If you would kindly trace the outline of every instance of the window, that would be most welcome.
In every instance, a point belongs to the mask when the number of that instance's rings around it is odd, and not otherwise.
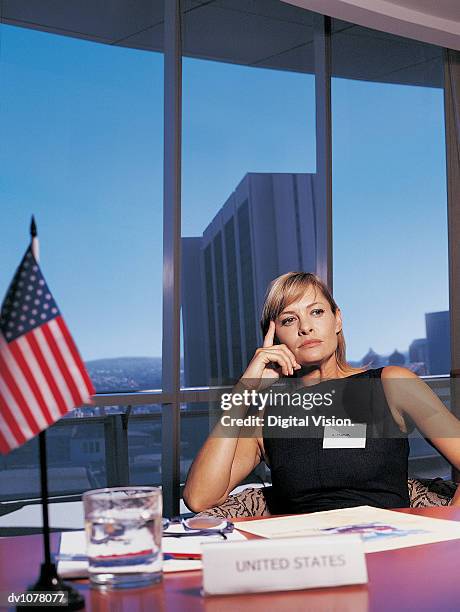
[[[185,387],[229,384],[240,378],[261,342],[259,319],[264,294],[269,282],[277,275],[312,263],[315,257],[311,226],[305,233],[303,244],[291,243],[290,232],[309,219],[314,207],[311,186],[315,165],[315,105],[312,13],[275,0],[232,1],[213,3],[185,2],[183,17],[183,54],[182,225],[182,303]]]
[[[334,296],[342,310],[348,359],[357,366],[368,362],[373,367],[402,364],[420,375],[448,374],[450,370],[450,351],[446,176],[443,93],[443,57],[441,48],[334,20],[332,40],[333,212]],[[415,477],[449,476],[450,466],[416,430],[410,437],[411,451],[409,473]],[[449,407],[449,394],[436,389],[442,401]]]
[[[422,375],[448,374],[450,370],[450,345],[448,279],[446,173],[443,95],[443,67],[442,48],[336,21],[332,37],[333,77],[332,83],[334,287],[335,297],[343,311],[348,358],[357,364],[371,361],[374,367],[390,364],[403,365]]]
[[[76,494],[89,489],[107,487],[106,459],[105,450],[106,438],[103,421],[95,417],[84,422],[79,422],[75,419],[71,421],[64,419],[58,422],[47,431],[48,486],[50,496]],[[40,495],[40,480],[38,438],[35,437],[23,446],[0,458],[0,488],[2,501],[36,498]]]
[[[52,494],[65,494],[122,482],[163,485],[166,514],[178,514],[170,492],[185,475],[211,427],[211,386],[231,384],[242,375],[262,339],[258,320],[268,282],[289,270],[317,271],[323,204],[317,164],[315,87],[317,15],[279,0],[183,0],[182,4],[181,299],[181,364],[179,397],[154,391],[162,388],[162,355],[173,357],[172,339],[162,348],[162,295],[172,289],[163,279],[163,129],[170,135],[175,125],[164,125],[163,0],[133,9],[126,4],[102,19],[90,4],[61,16],[59,24],[45,23],[31,12],[32,23],[66,36],[1,23],[2,104],[1,108],[2,220],[9,231],[0,245],[0,287],[4,293],[28,241],[27,229],[32,212],[38,220],[42,268],[79,348],[98,391],[97,406],[76,409],[47,432]],[[449,368],[446,188],[441,48],[332,20],[333,247],[334,295],[342,310],[350,362],[403,363],[421,374],[446,374]],[[0,461],[2,499],[24,499],[38,494],[37,438]],[[413,474],[431,451],[422,440],[412,441]],[[180,472],[169,482],[163,471],[174,472],[180,455]],[[422,468],[444,470],[445,464],[428,463]],[[167,64],[166,87],[173,77],[173,65]],[[180,444],[173,443],[180,419]],[[8,19],[14,21],[14,7],[8,7]],[[175,166],[165,172],[177,179]]]
[[[4,294],[29,240],[28,230],[31,214],[35,214],[40,238],[42,269],[83,357],[98,392],[114,392],[161,388],[162,245],[163,105],[163,53],[114,46],[1,24],[1,57],[2,89],[0,162],[2,169],[2,223],[5,230],[0,246],[0,292]],[[82,20],[92,22],[91,8],[80,8]]]

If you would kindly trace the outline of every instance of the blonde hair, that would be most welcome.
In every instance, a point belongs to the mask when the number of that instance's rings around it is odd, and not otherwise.
[[[320,291],[328,302],[334,315],[337,313],[338,306],[324,282],[316,274],[301,272],[289,272],[275,278],[269,285],[266,293],[260,322],[263,336],[267,333],[271,320],[275,320],[288,305],[300,299],[310,287],[314,288],[315,292]],[[337,347],[335,353],[338,367],[343,373],[358,372],[369,367],[370,363],[366,364],[361,368],[356,368],[348,364],[346,358],[346,348],[343,330],[340,330],[337,334]]]

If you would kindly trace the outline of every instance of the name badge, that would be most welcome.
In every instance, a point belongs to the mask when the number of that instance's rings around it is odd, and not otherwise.
[[[366,448],[366,435],[367,423],[354,423],[348,426],[328,425],[324,427],[323,448],[327,449],[348,448]]]
[[[202,545],[203,578],[203,590],[205,595],[214,595],[288,590],[367,583],[368,579],[363,544],[359,534],[286,538],[273,540],[265,539],[216,543],[209,542]]]

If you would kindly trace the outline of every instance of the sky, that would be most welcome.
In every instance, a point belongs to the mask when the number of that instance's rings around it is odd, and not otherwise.
[[[1,24],[0,29],[0,168],[0,199],[2,226],[0,245],[0,300],[4,295],[29,241],[28,231],[31,213],[36,215],[40,239],[42,271],[85,360],[121,356],[161,356],[162,297],[163,59],[161,54],[104,45]],[[360,360],[370,347],[381,354],[407,349],[412,339],[425,336],[425,313],[448,309],[447,213],[442,89],[333,79],[333,217],[334,295],[342,311],[348,359]],[[183,58],[183,86],[182,236],[199,236],[247,172],[315,172],[315,112],[314,76]]]

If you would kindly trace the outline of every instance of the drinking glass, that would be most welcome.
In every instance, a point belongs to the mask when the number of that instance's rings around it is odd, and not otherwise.
[[[144,486],[133,486],[98,489],[85,492],[83,496],[89,575],[92,584],[104,588],[117,588],[138,587],[152,584],[160,581],[162,577],[162,567],[163,561],[161,548],[162,530],[162,494],[159,488]]]

